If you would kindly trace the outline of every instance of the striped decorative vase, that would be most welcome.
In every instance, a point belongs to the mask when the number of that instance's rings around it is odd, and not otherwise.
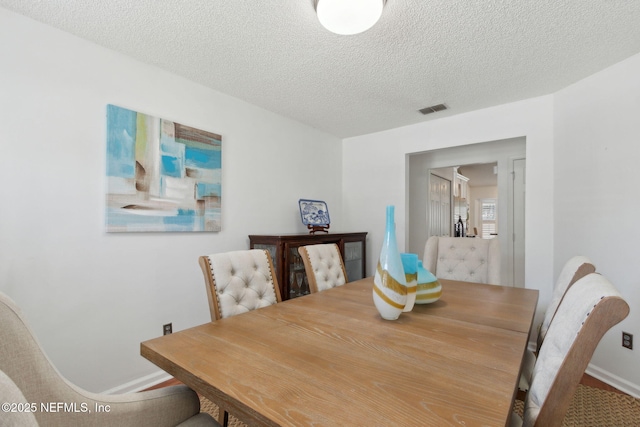
[[[428,304],[436,301],[441,297],[442,291],[442,287],[437,278],[423,266],[422,261],[418,261],[418,279],[416,299],[415,304]]]
[[[373,294],[374,303],[382,318],[388,320],[396,320],[402,312],[407,302],[407,289],[406,280],[401,258],[398,249],[395,231],[394,214],[394,206],[387,206],[386,215],[386,231],[377,266],[374,279]]]

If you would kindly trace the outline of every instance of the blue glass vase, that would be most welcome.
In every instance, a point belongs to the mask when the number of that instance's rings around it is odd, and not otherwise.
[[[428,304],[436,301],[441,297],[442,291],[441,285],[436,277],[423,266],[422,261],[418,261],[418,278],[416,299],[415,304]]]
[[[414,306],[416,298],[418,269],[418,255],[411,253],[402,253],[400,254],[405,274],[407,289],[407,301],[403,312],[408,312],[412,310]]]
[[[395,230],[394,215],[394,206],[387,206],[386,211],[386,227],[384,239],[374,277],[373,296],[374,303],[382,318],[388,320],[396,320],[402,312],[407,302],[407,289],[406,280],[401,258],[398,249]]]

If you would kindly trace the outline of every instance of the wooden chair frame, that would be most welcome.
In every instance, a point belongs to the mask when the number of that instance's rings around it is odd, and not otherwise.
[[[530,377],[537,357],[544,340],[543,327],[546,320],[546,312],[544,321],[539,324],[537,328],[537,342],[535,350],[527,350],[524,360],[517,396],[518,400],[524,401],[530,384]],[[562,297],[556,306],[551,318],[546,326],[546,331],[551,324],[564,297],[569,290],[577,281],[591,273],[595,273],[596,267],[584,257],[585,261],[576,268],[568,284],[566,284]],[[547,308],[549,311],[551,308]]]
[[[576,390],[597,346],[605,333],[628,316],[630,308],[625,300],[617,296],[609,296],[603,298],[593,309],[589,314],[566,355],[549,389],[545,400],[540,407],[540,411],[533,426],[540,427],[558,427],[562,426],[565,415],[571,403]]]

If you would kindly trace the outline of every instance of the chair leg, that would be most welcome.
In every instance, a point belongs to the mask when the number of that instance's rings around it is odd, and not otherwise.
[[[229,415],[227,411],[222,409],[223,408],[219,407],[218,422],[222,427],[228,427],[228,423]]]
[[[228,425],[228,412],[220,407],[219,406],[218,423],[223,427],[227,427]]]

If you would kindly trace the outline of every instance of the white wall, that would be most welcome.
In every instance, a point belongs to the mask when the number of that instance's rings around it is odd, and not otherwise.
[[[640,198],[637,191],[638,174],[637,165],[640,158],[640,53],[555,94],[392,130],[348,139],[343,145],[343,182],[344,206],[349,218],[346,227],[358,225],[370,232],[368,269],[375,265],[383,235],[384,223],[384,204],[395,204],[400,248],[404,247],[406,230],[403,222],[407,200],[405,182],[407,154],[474,143],[522,136],[526,138],[526,232],[525,287],[540,289],[537,322],[547,305],[555,279],[568,258],[579,253],[591,257],[599,271],[611,279],[631,307],[630,316],[606,334],[596,351],[587,372],[635,396],[640,396],[640,373],[637,369],[640,357],[637,348],[631,351],[621,347],[621,330],[638,336],[640,280],[632,269],[638,262],[640,231],[635,218],[640,209]]]
[[[161,335],[162,324],[172,322],[175,331],[209,321],[207,298],[197,257],[202,254],[248,248],[248,234],[306,232],[300,221],[297,198],[326,199],[332,216],[332,229],[341,229],[341,145],[339,139],[199,85],[7,11],[0,8],[0,226],[0,290],[16,300],[54,364],[69,380],[91,391],[132,388],[154,378],[157,368],[139,355],[139,342]],[[107,234],[104,230],[106,105],[111,103],[223,135],[223,182],[222,231],[218,233],[151,233]]]
[[[416,253],[422,258],[426,241],[430,235],[427,225],[428,188],[429,174],[432,168],[447,165],[454,165],[478,163],[496,163],[498,170],[497,180],[498,184],[498,198],[503,202],[498,204],[498,217],[507,218],[511,210],[511,185],[512,159],[517,158],[522,158],[526,156],[526,137],[520,137],[495,141],[491,141],[475,144],[458,146],[428,151],[410,155],[408,162],[409,173],[407,193],[407,239],[405,243],[405,251]],[[507,238],[514,233],[508,222],[503,221],[498,224],[498,237],[500,245],[502,264],[501,283],[513,283],[512,261],[513,257],[513,240]],[[523,276],[519,283],[525,282]]]
[[[371,275],[376,264],[383,238],[385,206],[391,204],[396,205],[396,223],[399,247],[403,251],[407,244],[406,209],[408,202],[406,183],[408,179],[408,155],[437,149],[512,138],[526,138],[527,176],[526,213],[526,287],[540,289],[539,319],[550,297],[553,286],[553,207],[547,202],[553,193],[553,175],[551,169],[553,150],[553,97],[546,96],[387,131],[346,139],[343,146],[343,187],[345,216],[348,220],[345,227],[363,229],[369,232],[369,241],[367,266]]]
[[[610,382],[628,386],[626,390],[640,396],[640,340],[631,351],[621,347],[621,332],[625,331],[634,334],[636,341],[640,339],[640,276],[634,271],[640,260],[640,227],[637,222],[640,211],[640,195],[638,191],[640,150],[640,53],[555,94],[555,132],[554,165],[555,247],[556,273],[564,261],[576,253],[588,256],[595,264],[598,270],[613,282],[631,307],[629,316],[605,335],[592,360],[595,375]]]
[[[595,355],[591,372],[639,394],[638,351],[620,348],[620,329],[637,335],[639,279],[627,270],[637,263],[639,229],[634,222],[640,203],[636,189],[640,106],[640,56],[636,56],[552,95],[345,140],[341,147],[336,138],[45,26],[0,8],[0,199],[0,289],[17,301],[54,364],[72,381],[94,392],[112,388],[157,373],[157,369],[139,356],[139,342],[159,335],[162,323],[172,322],[177,330],[208,321],[206,294],[196,259],[200,254],[248,247],[247,234],[303,231],[296,205],[298,197],[327,199],[332,215],[332,229],[369,232],[367,271],[372,274],[383,237],[385,205],[395,204],[399,244],[405,247],[407,154],[481,142],[524,137],[527,151],[526,244],[526,287],[540,289],[539,316],[548,303],[554,279],[567,258],[578,252],[591,257],[601,271],[613,280],[633,309],[628,319],[606,336]],[[105,105],[112,103],[223,135],[223,229],[220,233],[138,234],[105,234],[104,229]]]

